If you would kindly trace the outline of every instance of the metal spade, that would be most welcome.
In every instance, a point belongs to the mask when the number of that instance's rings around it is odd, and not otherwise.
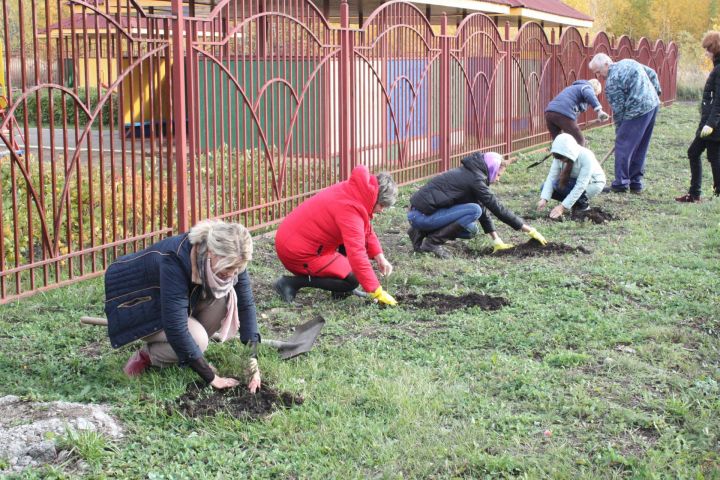
[[[286,360],[307,352],[311,349],[320,332],[325,325],[325,321],[319,314],[316,318],[296,327],[292,336],[286,341],[267,339],[263,339],[261,343],[278,349],[281,358]]]

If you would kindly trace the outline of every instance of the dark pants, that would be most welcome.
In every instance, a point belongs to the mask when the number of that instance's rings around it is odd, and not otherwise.
[[[701,158],[703,151],[707,150],[707,157],[712,169],[714,191],[715,195],[720,194],[720,142],[700,138],[696,137],[691,144],[687,153],[690,164],[691,175],[690,188],[688,193],[693,196],[701,197],[702,171],[702,160]]]
[[[639,117],[623,121],[616,126],[615,155],[615,177],[611,187],[627,190],[628,186],[631,190],[639,191],[643,189],[643,180],[645,169],[646,156],[653,130],[658,109],[657,107],[651,111]]]
[[[585,139],[576,121],[559,113],[549,111],[545,113],[546,126],[553,140],[561,133],[567,133],[574,137],[578,144],[585,147]]]

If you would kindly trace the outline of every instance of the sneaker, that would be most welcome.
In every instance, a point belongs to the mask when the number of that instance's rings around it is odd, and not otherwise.
[[[123,369],[125,374],[130,377],[134,377],[143,373],[146,369],[152,365],[152,364],[148,351],[143,347],[134,353],[129,359]]]
[[[607,186],[603,188],[602,193],[625,193],[629,190],[628,189],[624,187],[619,187],[611,186],[609,187]]]
[[[684,203],[700,203],[700,200],[701,201],[699,196],[695,196],[688,193],[688,194],[683,195],[675,198],[676,203],[677,202]]]
[[[631,187],[630,192],[630,193],[638,195],[642,193],[644,189],[640,188],[641,189],[632,189]]]
[[[298,291],[289,284],[287,278],[283,276],[274,282],[273,286],[275,290],[278,294],[285,302],[289,303],[293,303],[296,295]]]

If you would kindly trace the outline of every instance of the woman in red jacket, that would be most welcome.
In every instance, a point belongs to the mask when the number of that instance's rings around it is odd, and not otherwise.
[[[287,216],[278,229],[275,239],[275,248],[280,261],[295,276],[283,276],[275,282],[274,288],[285,301],[292,302],[299,289],[306,287],[317,288],[331,291],[335,296],[342,296],[352,291],[360,284],[371,297],[384,304],[396,305],[395,299],[382,289],[369,259],[374,259],[382,275],[389,276],[393,268],[384,255],[380,244],[370,222],[374,214],[394,204],[397,198],[397,187],[389,174],[370,175],[366,166],[358,166],[352,171],[350,179],[326,188],[300,205]]]

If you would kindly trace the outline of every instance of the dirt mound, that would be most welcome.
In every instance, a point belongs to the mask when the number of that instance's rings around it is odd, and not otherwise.
[[[455,296],[439,293],[427,293],[422,295],[406,294],[396,296],[400,306],[411,306],[417,308],[421,308],[434,309],[436,313],[441,314],[461,309],[473,307],[479,307],[484,310],[497,310],[509,304],[508,300],[502,297],[495,297],[474,293],[459,296]]]
[[[516,246],[510,249],[500,251],[493,253],[492,248],[487,248],[478,252],[478,255],[509,256],[521,258],[554,255],[571,254],[579,252],[586,254],[592,253],[589,250],[581,246],[575,247],[561,243],[548,242],[547,245],[543,246],[533,239],[525,243]]]
[[[250,393],[245,385],[241,384],[234,388],[222,390],[216,390],[200,382],[193,382],[188,385],[186,393],[180,397],[175,405],[170,405],[168,411],[176,410],[190,417],[199,417],[212,416],[221,412],[225,413],[234,417],[254,419],[264,417],[281,408],[289,408],[304,403],[304,398],[285,392],[278,392],[265,383],[255,395]]]
[[[570,218],[575,221],[582,222],[589,221],[595,224],[601,224],[609,222],[616,218],[611,214],[602,210],[601,208],[597,207],[592,207],[588,210],[584,211],[572,211]]]

